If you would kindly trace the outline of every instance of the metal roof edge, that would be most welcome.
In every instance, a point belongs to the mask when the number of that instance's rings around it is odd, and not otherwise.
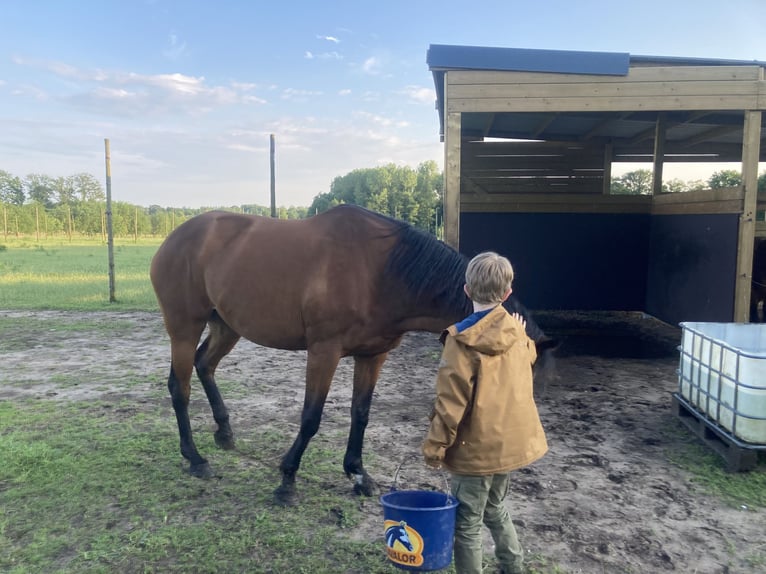
[[[536,72],[602,75],[627,75],[630,63],[630,53],[549,50],[512,48],[466,46],[432,44],[428,48],[426,61],[430,69],[465,69]]]

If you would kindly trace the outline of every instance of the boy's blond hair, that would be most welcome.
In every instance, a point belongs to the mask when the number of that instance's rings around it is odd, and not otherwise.
[[[483,252],[471,259],[467,267],[465,277],[466,288],[471,299],[477,303],[484,304],[501,303],[511,287],[514,276],[512,265],[508,259],[494,252]]]

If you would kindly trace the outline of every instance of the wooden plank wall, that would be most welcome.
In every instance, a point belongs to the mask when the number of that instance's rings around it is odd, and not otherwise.
[[[627,310],[645,311],[669,323],[688,321],[733,321],[738,220],[745,195],[740,187],[654,196],[635,196],[507,194],[462,195],[460,250],[469,256],[488,248],[508,255],[517,267],[516,293],[532,309]]]
[[[654,111],[689,110],[756,110],[766,108],[766,81],[761,80],[761,68],[757,66],[705,66],[631,67],[627,76],[606,76],[563,74],[451,70],[447,73],[446,112],[522,112],[629,111],[650,110]]]

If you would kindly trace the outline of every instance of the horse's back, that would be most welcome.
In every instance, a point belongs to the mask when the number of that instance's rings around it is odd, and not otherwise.
[[[237,332],[256,343],[280,348],[306,348],[307,332],[311,326],[328,321],[328,317],[344,317],[349,323],[355,319],[352,310],[363,314],[368,309],[391,242],[391,221],[357,208],[338,208],[304,220],[279,220],[265,217],[210,211],[186,222],[174,231],[161,246],[152,263],[151,276],[163,314],[207,315],[214,309]],[[338,324],[338,331],[347,326]]]

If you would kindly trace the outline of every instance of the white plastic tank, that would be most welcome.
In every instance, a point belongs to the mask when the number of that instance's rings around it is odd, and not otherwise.
[[[742,441],[761,445],[766,443],[766,324],[683,322],[681,326],[683,330],[679,371],[679,393],[691,404],[721,427]]]

